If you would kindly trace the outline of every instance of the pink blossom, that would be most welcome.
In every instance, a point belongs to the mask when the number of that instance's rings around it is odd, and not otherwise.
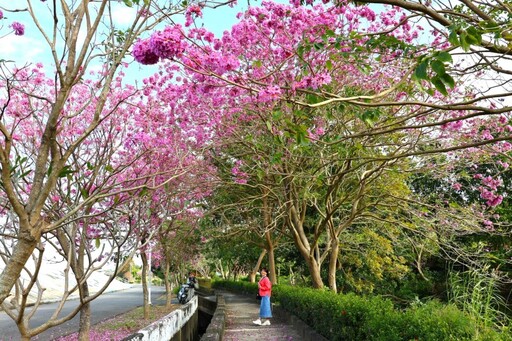
[[[492,189],[492,190],[496,190],[497,188],[498,187],[502,185],[502,180],[500,179],[494,179],[490,176],[489,176],[482,179],[483,184]]]
[[[273,85],[265,88],[259,91],[258,95],[258,99],[262,102],[268,102],[279,99],[281,95],[281,88],[277,86]]]
[[[489,129],[486,129],[482,131],[482,137],[487,140],[490,140],[494,138]]]
[[[234,166],[231,171],[235,179],[234,181],[239,184],[246,184],[248,180],[249,175],[245,172],[241,171],[240,167],[244,164],[241,160],[237,160]]]
[[[502,148],[504,152],[507,152],[512,150],[512,145],[511,143],[507,141],[503,141],[501,145],[502,145]]]
[[[10,26],[14,31],[15,35],[21,36],[24,35],[24,31],[25,29],[24,25],[20,23],[15,21]]]
[[[453,189],[457,191],[461,190],[462,186],[461,184],[457,182],[458,183],[454,183],[452,186]]]
[[[180,25],[173,26],[168,26],[162,31],[158,31],[152,34],[149,40],[149,46],[152,52],[159,57],[165,59],[172,59],[176,57],[180,57],[186,48],[186,44],[183,39],[184,37]]]
[[[507,169],[509,168],[509,164],[506,162],[504,162],[500,160],[498,160],[497,163],[502,167],[504,168],[502,169]]]
[[[192,5],[187,8],[185,15],[186,20],[185,25],[186,27],[190,26],[193,22],[194,18],[198,17],[202,17],[202,10],[200,6],[196,5]]]
[[[136,61],[142,64],[147,65],[155,64],[159,61],[159,57],[154,53],[153,53],[149,47],[149,40],[140,40],[135,43],[132,51],[132,55]]]

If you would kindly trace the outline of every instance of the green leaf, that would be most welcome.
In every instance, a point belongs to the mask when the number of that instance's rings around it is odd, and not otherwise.
[[[266,121],[266,125],[268,130],[271,132],[272,130],[272,125],[270,121]]]
[[[428,79],[427,68],[428,64],[426,60],[425,60],[421,62],[416,69],[414,74],[417,79],[420,80],[426,80]]]
[[[302,144],[304,141],[304,134],[300,132],[297,131],[295,135],[295,139],[298,145]]]
[[[438,76],[434,76],[431,80],[432,83],[439,92],[446,96],[448,95],[448,93],[444,83],[443,82]]]
[[[260,168],[256,170],[256,174],[258,179],[261,180],[263,180],[265,175],[265,172],[261,169]]]
[[[453,46],[459,46],[461,45],[458,34],[454,31],[451,31],[449,35],[448,40]]]
[[[278,120],[282,117],[283,113],[281,110],[277,110],[273,111],[272,117],[274,120]]]
[[[281,164],[283,154],[280,152],[276,152],[278,153],[273,154],[270,161],[273,164]]]
[[[446,73],[444,63],[438,60],[432,60],[431,62],[431,66],[434,71],[440,76]]]
[[[326,63],[326,69],[330,71],[331,69],[332,71],[333,65],[333,64],[331,60],[327,60]]]
[[[31,173],[31,170],[29,170],[25,172],[21,174],[20,174],[19,178],[23,179],[24,178]]]
[[[324,49],[325,46],[324,43],[314,43],[313,45],[316,50],[320,50]]]
[[[62,168],[58,175],[59,178],[65,177],[70,174],[74,173],[76,172],[72,170],[69,165],[67,165]]]
[[[304,44],[303,46],[302,44],[298,46],[297,50],[297,54],[302,60],[305,50]]]
[[[377,109],[366,109],[360,117],[365,123],[371,126],[373,126],[375,122],[379,119],[380,115],[380,111]]]
[[[471,37],[472,42],[474,40],[473,44],[481,44],[482,42],[482,35],[480,31],[475,28],[475,27],[472,26],[467,29],[468,38],[469,37]]]
[[[101,246],[100,239],[98,238],[95,239],[95,244],[96,248],[99,248]]]
[[[460,45],[465,52],[469,51],[471,44],[468,40],[468,36],[466,32],[464,30],[460,35]]]
[[[257,60],[253,62],[253,66],[258,68],[262,67],[262,63],[261,60]]]
[[[315,94],[307,94],[306,97],[306,102],[310,104],[315,104],[320,102],[324,99],[322,97]],[[301,116],[302,114],[302,112],[298,111],[293,113],[297,115],[297,116]]]
[[[83,197],[83,198],[87,198],[89,197],[89,193],[88,192],[85,188],[81,188],[80,191]]]
[[[452,90],[455,86],[455,82],[453,78],[447,73],[440,75],[440,77],[444,84],[451,88]]]
[[[324,35],[328,37],[335,37],[336,35],[336,34],[333,30],[329,29],[327,29]]]
[[[481,21],[477,24],[481,27],[489,31],[493,31],[500,30],[500,27],[498,23],[493,20],[488,20],[484,21]]]
[[[434,57],[436,59],[444,63],[451,62],[453,61],[452,57],[449,53],[445,51],[441,51],[441,52],[435,54]]]

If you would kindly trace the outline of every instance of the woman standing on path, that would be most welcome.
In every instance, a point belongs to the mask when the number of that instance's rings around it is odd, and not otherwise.
[[[272,284],[268,277],[267,278],[268,271],[265,267],[260,270],[262,277],[258,283],[259,294],[261,297],[260,309],[259,318],[252,323],[259,325],[270,325],[270,320],[268,319],[272,317],[270,302]]]

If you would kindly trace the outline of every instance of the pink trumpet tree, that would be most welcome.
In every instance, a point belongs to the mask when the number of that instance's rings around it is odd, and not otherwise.
[[[137,139],[132,132],[141,130],[141,126],[152,126],[148,122],[153,119],[143,103],[131,103],[139,92],[132,86],[122,84],[123,72],[113,80],[112,89],[100,112],[98,106],[99,97],[93,95],[105,71],[78,82],[70,93],[57,126],[58,134],[56,138],[59,149],[68,150],[77,143],[77,137],[83,137],[79,145],[56,176],[54,187],[50,190],[40,213],[46,223],[41,232],[42,241],[38,244],[40,249],[53,246],[67,261],[72,271],[72,277],[64,279],[76,284],[68,286],[62,294],[62,303],[73,293],[79,292],[83,303],[70,313],[56,319],[57,314],[42,325],[28,328],[29,319],[19,319],[27,312],[27,297],[37,281],[37,268],[32,272],[27,270],[30,281],[26,284],[19,280],[14,294],[15,310],[10,310],[13,319],[17,321],[22,337],[30,337],[71,318],[79,311],[81,312],[80,338],[88,339],[88,319],[90,315],[88,303],[102,293],[114,277],[115,273],[101,289],[93,294],[89,292],[86,279],[109,260],[114,258],[118,260],[128,258],[139,246],[138,224],[130,223],[124,216],[129,208],[127,204],[143,190],[157,189],[187,173],[194,161],[191,148],[187,146],[178,128],[170,128],[162,134],[154,134],[147,139]],[[40,65],[16,70],[13,77],[5,82],[9,97],[2,102],[4,133],[13,137],[2,146],[6,151],[12,144],[13,150],[10,185],[22,203],[28,201],[35,185],[29,181],[34,171],[38,149],[37,143],[47,122],[51,104],[44,99],[55,96],[55,81],[46,77],[42,71],[44,66]],[[2,226],[2,234],[15,240],[20,222],[15,217],[11,224]],[[3,214],[10,216],[13,209],[7,195],[2,191]],[[15,243],[4,243],[5,253],[11,256]],[[37,309],[45,287],[38,286],[38,301],[32,310]],[[101,121],[100,125],[92,131],[88,132],[94,121]],[[39,252],[36,263],[42,260],[43,252]],[[157,228],[149,223],[144,229]],[[4,263],[9,265],[9,258],[3,257]],[[60,150],[56,149],[52,152],[58,154]]]

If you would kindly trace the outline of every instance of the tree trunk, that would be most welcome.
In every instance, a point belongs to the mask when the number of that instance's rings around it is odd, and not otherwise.
[[[311,278],[313,288],[318,289],[322,289],[324,286],[323,282],[321,277],[320,268],[317,262],[314,258],[315,257],[305,257],[306,263],[307,263]]]
[[[337,293],[336,275],[337,269],[337,263],[340,246],[339,248],[339,242],[338,238],[334,237],[333,237],[331,245],[331,249],[330,254],[328,272],[328,283],[329,287],[333,292]]]
[[[296,247],[304,259],[308,267],[310,274],[313,288],[320,289],[324,287],[324,285],[321,276],[321,263],[318,262],[314,255],[311,249],[311,246],[308,241],[303,228],[302,221],[300,220],[296,210],[292,207],[290,211],[290,216],[289,227],[292,233]]]
[[[35,237],[30,234],[24,227],[20,233],[20,238],[18,242],[15,246],[12,254],[5,266],[0,275],[0,305],[8,297],[14,285],[20,276],[22,270],[35,249],[39,241],[39,236]]]
[[[216,261],[218,273],[219,271],[221,275],[221,277],[224,281],[226,279],[226,275],[223,267],[222,260],[219,259],[217,263]]]
[[[142,264],[142,273],[141,278],[143,289],[143,301],[144,319],[149,319],[149,294],[147,277],[148,271],[148,260],[147,256],[145,252],[141,252]]]
[[[276,273],[275,258],[274,247],[271,241],[270,241],[268,245],[268,252],[269,272],[269,278],[273,285],[274,284],[278,284]]]
[[[260,267],[264,257],[266,255],[267,251],[266,249],[262,249],[262,250],[260,253],[260,255],[257,262],[255,266],[252,270],[249,275],[250,281],[251,283],[255,283],[256,281],[256,275]]]
[[[170,265],[168,261],[165,262],[164,271],[164,280],[166,291],[166,307],[170,307],[172,303],[171,301],[172,297],[172,288],[170,280]]]
[[[269,279],[273,284],[277,284],[277,279],[275,265],[275,261],[274,246],[271,233],[272,222],[271,209],[270,204],[269,206],[268,199],[267,195],[269,190],[265,190],[263,194],[262,202],[263,208],[262,206],[263,212],[263,221],[265,233],[265,238],[267,247],[268,255]]]
[[[80,310],[79,332],[78,339],[80,341],[89,341],[90,339],[89,335],[90,331],[91,321],[91,314],[90,303],[88,302],[83,305]],[[85,298],[89,297],[89,291],[87,281],[82,286],[82,297]]]

